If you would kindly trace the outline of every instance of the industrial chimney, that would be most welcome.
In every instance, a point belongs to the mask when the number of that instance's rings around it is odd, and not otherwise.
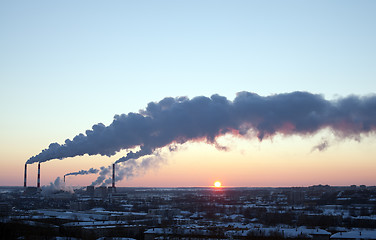
[[[64,184],[65,182],[66,174],[65,176],[64,174]]]
[[[27,165],[25,162],[24,176],[24,188],[28,187],[27,186]]]
[[[116,191],[115,184],[115,163],[113,163],[112,179],[112,188],[114,192]]]
[[[37,183],[37,188],[40,188],[40,162],[38,162],[38,168]]]

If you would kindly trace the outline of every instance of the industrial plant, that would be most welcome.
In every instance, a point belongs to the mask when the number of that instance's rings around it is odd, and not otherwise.
[[[1,217],[0,226],[0,236],[4,239],[191,239],[314,239],[322,240],[337,239],[376,239],[376,186],[337,186],[319,185],[307,187],[272,188],[233,188],[221,187],[220,183],[212,187],[196,188],[127,188],[116,187],[116,182],[128,177],[128,173],[162,160],[159,150],[174,151],[176,145],[192,141],[198,141],[216,144],[216,139],[232,132],[234,138],[246,137],[249,132],[260,141],[280,134],[288,136],[297,135],[312,136],[326,128],[345,139],[375,132],[376,126],[375,116],[370,116],[370,111],[376,109],[376,96],[363,97],[351,96],[335,100],[325,100],[323,96],[306,92],[294,92],[263,97],[251,92],[240,92],[233,101],[216,94],[209,97],[198,96],[192,99],[184,97],[163,99],[159,102],[151,102],[141,112],[116,115],[109,126],[99,123],[83,134],[76,135],[72,140],[68,139],[62,144],[52,142],[48,147],[26,161],[24,171],[24,187],[2,188],[0,204]],[[41,163],[53,160],[88,155],[112,156],[124,149],[128,153],[109,166],[63,174],[62,181],[59,176],[50,186],[41,186]],[[88,187],[73,187],[66,183],[66,176],[97,174],[97,179]],[[27,165],[38,163],[37,186],[27,186]],[[331,145],[327,140],[314,147],[312,151],[323,151]],[[198,113],[192,115],[192,108]],[[183,125],[181,119],[187,120]]]

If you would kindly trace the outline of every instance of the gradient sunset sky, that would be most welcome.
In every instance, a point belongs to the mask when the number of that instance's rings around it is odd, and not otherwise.
[[[0,186],[22,186],[25,161],[55,142],[62,144],[78,134],[83,133],[97,123],[110,124],[115,114],[134,112],[145,109],[148,103],[168,97],[221,95],[232,101],[238,92],[247,91],[256,93],[262,96],[299,91],[321,94],[328,100],[351,95],[368,96],[376,93],[376,1],[172,1],[16,1],[6,0],[0,2],[0,82],[1,113],[0,124]],[[168,187],[191,186],[210,186],[218,179],[224,186],[307,186],[317,184],[344,185],[357,184],[376,185],[376,136],[374,132],[357,138],[339,138],[328,128],[314,135],[275,136],[260,142],[257,138],[241,139],[228,135],[217,140],[229,150],[224,151],[203,142],[188,142],[171,153],[167,147],[160,150],[164,160],[153,163],[151,167],[139,170],[133,177],[119,182],[117,186]],[[108,166],[128,152],[124,150],[113,156],[84,156],[49,161],[42,164],[42,185],[46,185],[67,173],[92,168]],[[67,184],[87,186],[96,178],[96,174],[84,176],[67,176]],[[28,185],[36,186],[36,163],[28,166]],[[322,152],[312,148],[326,140],[330,146]]]

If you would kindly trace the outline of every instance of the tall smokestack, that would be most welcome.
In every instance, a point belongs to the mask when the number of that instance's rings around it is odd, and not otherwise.
[[[66,174],[65,176],[64,174],[64,184],[65,182]]]
[[[38,162],[38,168],[37,183],[37,188],[40,188],[40,162]]]
[[[115,187],[115,163],[113,163],[112,179],[112,186],[114,192],[116,188]]]
[[[27,164],[25,164],[24,175],[24,186],[26,189],[27,185]]]

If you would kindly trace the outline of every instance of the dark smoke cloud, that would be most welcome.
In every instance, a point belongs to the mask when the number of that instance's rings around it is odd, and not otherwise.
[[[361,134],[374,132],[376,128],[376,96],[350,96],[331,101],[325,100],[323,96],[304,92],[295,92],[283,94],[279,94],[263,97],[251,92],[240,92],[235,99],[231,101],[222,96],[214,95],[209,98],[201,96],[190,99],[185,97],[175,98],[166,98],[158,102],[150,102],[146,109],[136,113],[130,113],[115,116],[113,121],[108,127],[100,123],[95,125],[83,134],[79,134],[71,140],[67,139],[64,144],[53,143],[39,154],[30,158],[26,163],[42,162],[87,154],[111,156],[123,149],[141,148],[136,152],[131,152],[125,157],[117,161],[120,162],[138,158],[152,153],[157,149],[174,144],[180,144],[190,141],[205,141],[212,144],[216,144],[216,138],[227,133],[231,133],[236,136],[247,136],[248,132],[253,131],[260,141],[276,134],[290,135],[294,134],[303,135],[313,134],[324,128],[330,128],[335,133],[343,137],[357,137]]]
[[[99,170],[97,169],[91,168],[88,170],[82,170],[75,172],[68,173],[63,176],[77,175],[80,175],[95,174],[99,172]]]

